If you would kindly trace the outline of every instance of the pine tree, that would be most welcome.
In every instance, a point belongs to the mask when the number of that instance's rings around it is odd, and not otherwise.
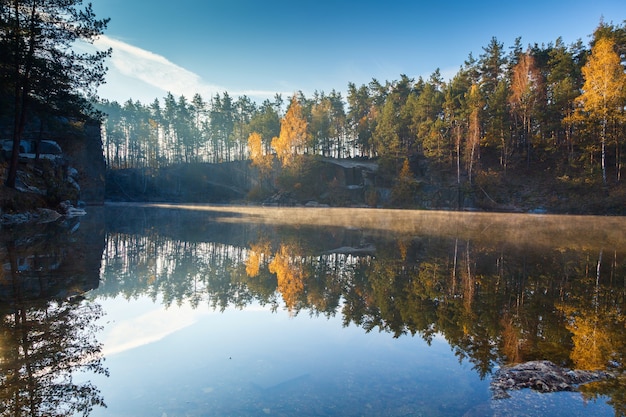
[[[354,154],[362,156],[369,156],[373,155],[371,138],[373,121],[372,112],[373,104],[367,86],[361,85],[358,89],[354,83],[349,83],[348,88],[347,98],[349,109],[347,117],[348,121],[349,129],[351,133],[351,142]]]
[[[86,113],[92,110],[85,99],[95,94],[95,89],[102,83],[106,69],[103,65],[104,59],[110,54],[110,50],[93,53],[77,53],[73,45],[78,40],[92,41],[106,29],[109,19],[96,19],[91,3],[81,10],[82,0],[16,0],[0,2],[0,56],[4,57],[0,69],[0,91],[13,91],[13,150],[6,185],[15,188],[19,146],[29,114],[38,106],[51,113],[60,112]]]
[[[574,154],[572,126],[570,120],[575,108],[574,99],[580,94],[579,90],[582,85],[582,77],[580,73],[580,68],[577,64],[572,50],[564,45],[561,38],[558,38],[555,45],[549,52],[549,58],[548,65],[550,70],[546,80],[547,107],[546,118],[549,130],[556,146],[566,145],[569,163],[573,162]]]

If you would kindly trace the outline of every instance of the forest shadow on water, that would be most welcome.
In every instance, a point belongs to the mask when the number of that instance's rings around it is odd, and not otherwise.
[[[100,415],[427,415],[431,416],[626,415],[626,389],[623,368],[626,339],[624,311],[626,300],[625,218],[408,211],[398,210],[240,207],[232,206],[167,206],[117,204],[91,210],[82,223],[96,225],[54,234],[65,237],[43,247],[65,254],[37,280],[63,275],[72,291],[32,296],[40,304],[31,312],[33,320],[70,302],[87,310],[80,320],[68,313],[63,316],[87,332],[67,331],[64,344],[83,342],[92,359],[71,360],[75,364],[95,363],[95,377],[86,379],[95,399],[87,414]],[[595,382],[557,387],[552,393],[541,392],[539,384],[508,386],[505,395],[495,395],[493,383],[501,370],[535,361],[548,361],[565,372],[604,372]],[[19,360],[8,341],[28,340],[5,336],[1,353],[9,360],[3,380],[5,392],[28,394],[28,383],[10,385],[18,373],[27,379],[29,361],[61,356],[50,350]],[[21,236],[4,245],[0,255],[14,261],[3,267],[4,283],[19,269],[17,259],[32,259],[32,253],[16,258],[15,247],[35,247]],[[4,335],[23,334],[22,314],[5,298]],[[94,266],[99,270],[99,285],[76,285],[78,277],[93,276]],[[56,332],[49,346],[63,346]],[[106,356],[106,369],[97,361]],[[44,331],[32,335],[46,339]],[[94,407],[106,401],[108,408]]]

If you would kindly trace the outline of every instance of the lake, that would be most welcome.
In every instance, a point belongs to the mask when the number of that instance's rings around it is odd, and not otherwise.
[[[114,204],[89,208],[86,216],[52,224],[16,226],[0,230],[0,315],[0,415],[15,416],[416,416],[610,416],[626,414],[626,380],[622,375],[626,345],[626,218],[360,209]],[[490,385],[500,369],[545,359],[567,370],[606,370],[611,377],[575,387],[573,391],[540,392],[529,388],[507,390],[505,396],[496,396]]]

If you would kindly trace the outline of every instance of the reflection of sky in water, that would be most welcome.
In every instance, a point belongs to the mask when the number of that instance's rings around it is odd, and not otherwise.
[[[268,309],[256,305],[241,311],[230,307],[223,314],[202,306],[195,310],[187,306],[164,307],[145,298],[130,301],[119,299],[98,300],[106,311],[104,331],[100,335],[107,357],[105,364],[110,369],[110,377],[94,381],[101,390],[108,408],[94,410],[93,416],[122,416],[279,415],[377,416],[385,415],[463,416],[508,415],[490,404],[489,380],[481,381],[467,360],[460,364],[447,343],[438,336],[429,347],[421,338],[405,336],[395,340],[389,333],[367,332],[355,326],[344,328],[340,318],[311,317],[304,311],[294,318],[283,310],[273,313]],[[513,396],[519,415],[613,415],[613,409],[603,404],[591,403],[583,408],[580,393],[542,395],[523,391]],[[524,406],[524,399],[533,395],[533,409]]]

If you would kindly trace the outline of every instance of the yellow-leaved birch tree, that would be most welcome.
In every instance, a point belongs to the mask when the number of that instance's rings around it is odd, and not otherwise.
[[[606,144],[611,134],[610,125],[622,126],[624,122],[624,107],[626,103],[626,75],[618,54],[615,49],[615,42],[609,38],[600,38],[593,47],[591,55],[582,70],[584,78],[583,92],[575,101],[580,105],[577,119],[586,122],[599,128],[601,149],[601,161],[603,184],[607,183],[606,170]]]
[[[543,78],[534,58],[529,52],[519,55],[519,62],[512,68],[511,83],[511,93],[509,98],[512,114],[521,126],[520,141],[526,148],[528,162],[530,162],[530,152],[532,145],[532,115],[541,98]]]
[[[294,156],[299,154],[302,150],[306,143],[307,137],[307,122],[302,113],[302,108],[295,95],[291,99],[290,107],[281,122],[281,125],[279,137],[274,137],[271,142],[271,146],[275,151],[278,158],[284,166],[291,166],[294,160]]]
[[[260,175],[263,178],[271,171],[273,155],[269,154],[265,154],[262,140],[262,136],[257,132],[252,132],[248,138],[248,148],[250,153],[250,157],[253,166],[255,166],[259,169]]]
[[[474,164],[480,150],[481,130],[481,126],[480,112],[484,104],[480,96],[480,90],[477,84],[473,84],[470,89],[467,99],[469,110],[469,114],[467,138],[465,151],[467,168],[469,183],[472,184],[472,179]]]

